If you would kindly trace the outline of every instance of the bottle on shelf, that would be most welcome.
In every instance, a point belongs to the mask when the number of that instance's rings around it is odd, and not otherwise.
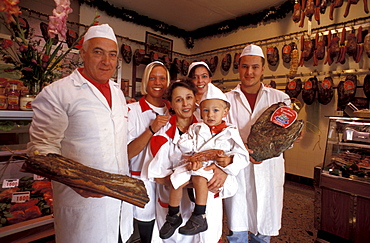
[[[7,109],[7,104],[8,106],[7,99],[7,98],[5,94],[5,85],[1,84],[0,85],[0,110],[4,110]]]
[[[20,108],[19,104],[20,94],[18,90],[17,83],[9,83],[9,86],[7,94],[8,105],[7,109],[10,110],[19,110]]]

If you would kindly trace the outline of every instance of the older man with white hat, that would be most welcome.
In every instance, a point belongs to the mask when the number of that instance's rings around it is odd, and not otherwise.
[[[225,199],[225,203],[228,219],[228,224],[232,234],[228,237],[230,242],[248,242],[248,230],[250,233],[251,242],[270,242],[270,236],[277,236],[281,227],[281,219],[283,198],[284,170],[284,159],[282,154],[281,156],[257,162],[250,157],[251,162],[253,163],[250,167],[246,167],[238,176],[239,188],[235,196],[231,198]],[[271,105],[278,102],[285,102],[288,106],[290,102],[289,96],[283,92],[272,88],[266,87],[262,84],[262,78],[264,70],[265,57],[262,49],[258,46],[252,44],[245,47],[241,54],[238,69],[241,82],[236,88],[225,94],[230,101],[231,107],[227,119],[231,124],[236,125],[243,140],[246,144],[251,127],[259,116]]]
[[[34,113],[30,131],[30,142],[27,150],[31,155],[35,150],[42,154],[57,153],[90,167],[112,173],[128,175],[127,146],[127,108],[124,96],[117,84],[110,79],[116,68],[118,52],[117,41],[112,28],[107,23],[89,28],[84,38],[84,42],[80,54],[84,62],[84,67],[75,70],[72,74],[53,83],[43,89],[32,104]],[[117,199],[109,197],[84,197],[84,192],[53,181],[54,205],[54,221],[56,238],[56,242],[98,242],[126,242],[133,230],[132,211],[132,205]]]

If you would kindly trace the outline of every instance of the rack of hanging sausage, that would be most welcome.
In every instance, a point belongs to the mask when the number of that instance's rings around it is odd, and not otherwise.
[[[370,17],[366,17],[306,31],[298,32],[263,40],[255,41],[254,43],[266,48],[266,59],[271,70],[276,70],[275,66],[279,64],[279,52],[276,45],[281,42],[283,46],[281,53],[281,58],[285,67],[289,68],[288,72],[284,74],[270,74],[265,71],[264,80],[272,79],[270,82],[271,86],[286,86],[278,88],[284,90],[290,97],[295,98],[302,92],[302,97],[305,103],[311,105],[316,98],[316,92],[319,103],[326,105],[331,101],[334,93],[333,89],[337,89],[338,93],[338,108],[354,99],[357,88],[362,88],[368,100],[370,100],[370,70],[369,65],[370,59]],[[226,82],[237,82],[239,79],[223,79],[219,80],[212,80],[221,88]],[[213,50],[213,51],[224,52],[232,50],[241,50],[247,43],[242,44],[244,45],[233,46],[226,49]],[[277,84],[273,79],[283,79],[287,79],[287,83]],[[349,68],[351,65],[344,65],[346,61],[356,63],[357,68]],[[234,57],[234,68],[238,67],[237,52]],[[335,88],[333,78],[341,80]],[[299,67],[306,67],[306,72],[299,72]],[[359,81],[357,76],[365,76],[363,82]],[[333,71],[330,66],[334,64],[337,65]],[[307,77],[308,79],[303,82],[300,77]],[[321,81],[317,81],[320,76],[324,79]],[[209,55],[209,52],[205,52],[201,55]],[[320,72],[316,67],[320,65]],[[358,83],[363,83],[363,86],[359,86]]]

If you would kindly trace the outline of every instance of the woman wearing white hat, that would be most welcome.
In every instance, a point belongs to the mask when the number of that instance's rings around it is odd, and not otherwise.
[[[261,162],[257,162],[250,158],[253,165],[242,170],[237,177],[239,182],[239,189],[235,196],[225,199],[225,207],[227,212],[229,229],[234,233],[228,238],[231,243],[236,242],[248,242],[248,231],[250,231],[251,242],[270,242],[270,236],[278,235],[281,227],[281,221],[283,197],[284,171],[284,160],[283,155],[278,156]],[[261,82],[264,69],[265,58],[261,48],[255,45],[248,45],[244,49],[241,55],[238,69],[241,82],[236,88],[226,94],[231,104],[231,108],[227,120],[238,127],[239,131],[244,142],[248,142],[247,141],[251,127],[260,115],[271,105],[278,102],[285,102],[288,106],[290,102],[289,96],[283,92],[272,88],[265,87]]]

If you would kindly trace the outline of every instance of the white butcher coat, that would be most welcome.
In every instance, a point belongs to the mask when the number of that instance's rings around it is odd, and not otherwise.
[[[178,143],[178,145],[183,154],[186,153],[196,153],[211,149],[220,149],[224,151],[226,155],[233,156],[233,163],[225,167],[218,166],[226,173],[236,177],[240,170],[246,167],[249,163],[249,154],[245,147],[243,142],[236,127],[230,124],[221,131],[220,133],[213,135],[208,125],[203,122],[199,122],[191,125],[186,133],[182,135]],[[174,168],[174,172],[171,176],[172,185],[177,188],[190,180],[192,175],[197,175],[204,176],[209,181],[213,176],[213,171],[206,171],[203,169],[216,161],[209,161],[203,162],[203,167],[195,171],[190,171],[186,169],[186,164]]]
[[[72,74],[44,88],[32,103],[34,114],[30,130],[30,142],[28,146],[28,152],[38,150],[41,154],[56,153],[96,169],[103,170],[108,172],[128,175],[127,144],[127,108],[124,96],[116,83],[109,80],[112,98],[112,108],[110,108],[106,99],[100,91],[80,74],[76,69]],[[132,205],[111,197],[94,198],[96,197],[84,198],[66,185],[53,181],[55,229],[57,242],[75,243],[86,242],[110,242],[114,243],[118,242],[119,228],[123,242],[127,241],[133,231],[133,222]]]
[[[239,189],[235,196],[225,199],[225,205],[228,217],[228,222],[229,226],[232,231],[250,231],[255,234],[258,233],[271,236],[277,235],[281,226],[283,195],[284,175],[285,175],[283,154],[278,157],[265,160],[260,164],[253,164],[241,171],[237,177],[239,184]],[[290,99],[288,95],[281,91],[261,85],[253,112],[245,96],[242,92],[239,84],[236,88],[226,94],[231,106],[227,121],[232,124],[236,125],[245,144],[250,132],[250,128],[261,114],[270,106],[278,102],[284,102],[290,106]]]
[[[147,154],[148,145],[140,153],[134,157],[130,159],[130,172],[132,177],[142,179],[145,185],[150,201],[146,204],[144,208],[134,206],[134,218],[141,221],[150,221],[155,219],[156,195],[156,182],[148,180],[146,173],[142,173],[142,170],[146,171],[149,163],[152,158],[148,152]],[[129,134],[128,143],[129,143],[138,137],[147,130],[149,126],[158,114],[149,106],[144,97],[143,97],[137,102],[128,104],[129,109],[128,116],[128,128]],[[162,242],[159,236],[159,231],[155,226],[152,237],[152,242]],[[168,108],[166,108],[164,114],[159,114],[160,115],[168,115]],[[169,106],[168,102],[164,101],[168,106]]]
[[[150,151],[154,157],[149,166],[148,175],[150,179],[159,178],[163,178],[172,174],[173,168],[177,166],[181,159],[182,154],[177,145],[177,143],[180,137],[180,134],[176,126],[176,115],[173,115],[166,126],[162,127],[151,140],[150,145]],[[176,230],[174,234],[162,242],[180,243],[217,243],[221,236],[222,232],[222,217],[223,213],[222,204],[222,194],[215,194],[211,192],[208,192],[206,214],[208,226],[208,230],[195,235],[182,235]],[[158,228],[161,228],[165,222],[165,218],[168,212],[169,188],[158,183],[157,184],[157,205],[156,210],[157,216],[156,220]],[[189,200],[187,189],[184,189],[180,206],[180,210],[183,220],[182,226],[184,226],[187,221],[190,217],[193,211],[195,204]],[[223,190],[232,190],[237,186],[235,181],[229,179],[233,176],[228,176],[225,182]],[[230,192],[225,192],[225,194],[230,194]],[[193,121],[196,121],[195,116]]]

